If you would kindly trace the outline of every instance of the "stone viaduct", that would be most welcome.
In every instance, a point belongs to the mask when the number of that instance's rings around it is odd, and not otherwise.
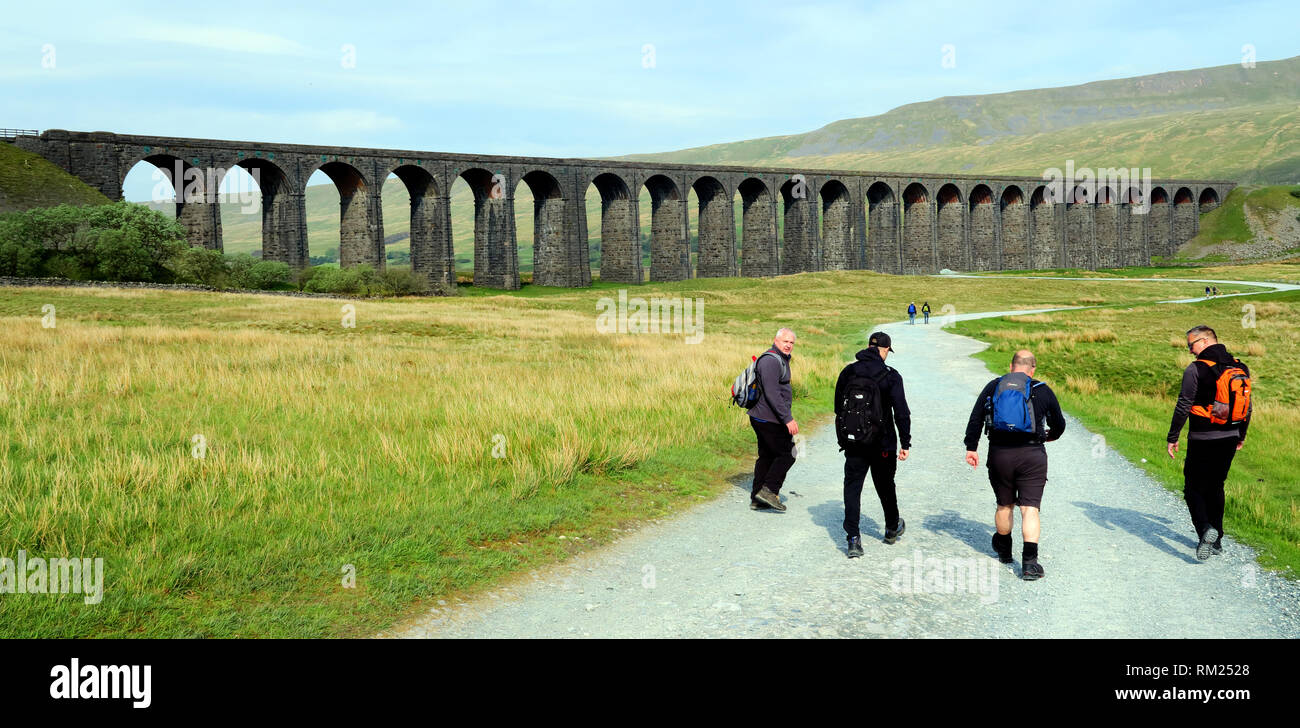
[[[693,277],[768,276],[809,271],[863,269],[895,274],[1077,267],[1090,269],[1150,263],[1152,255],[1167,255],[1199,231],[1199,215],[1216,207],[1236,183],[1222,180],[1153,179],[1148,211],[1136,180],[1126,189],[1079,187],[1056,198],[1043,178],[667,164],[641,162],[476,155],[143,136],[49,130],[37,136],[17,136],[15,143],[56,163],[112,199],[120,199],[126,174],[142,159],[162,168],[180,192],[176,169],[204,194],[178,196],[177,213],[193,245],[222,250],[220,218],[214,186],[235,165],[257,174],[261,196],[263,257],[301,267],[308,264],[304,186],[317,169],[332,179],[340,194],[340,264],[386,264],[380,190],[392,174],[410,192],[411,268],[432,282],[455,286],[449,193],[457,176],[467,182],[475,197],[474,284],[507,290],[520,287],[513,190],[521,180],[534,195],[534,283],[544,286],[589,286],[588,225],[600,225],[602,281],[643,283],[639,199],[643,186],[651,197],[649,281],[674,281]],[[691,189],[698,198],[698,260],[692,271],[686,200]],[[601,198],[601,220],[588,221],[584,196],[593,184]],[[740,196],[741,234],[737,240],[734,200]]]

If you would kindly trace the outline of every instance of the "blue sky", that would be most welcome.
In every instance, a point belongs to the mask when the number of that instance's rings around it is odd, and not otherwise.
[[[600,156],[657,151],[811,130],[840,119],[878,114],[900,105],[944,96],[1010,91],[1241,62],[1243,45],[1252,44],[1261,62],[1300,54],[1300,2],[1036,2],[1012,10],[1009,3],[577,2],[439,2],[413,4],[317,3],[278,7],[260,3],[131,3],[121,10],[106,3],[18,3],[6,9],[0,35],[0,74],[6,105],[0,127],[65,129],[496,154]],[[944,67],[944,45],[952,45],[953,67]]]

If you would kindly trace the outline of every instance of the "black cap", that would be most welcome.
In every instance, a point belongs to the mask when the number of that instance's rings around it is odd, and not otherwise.
[[[892,342],[890,336],[883,332],[876,332],[870,335],[868,346],[877,346],[883,348],[888,348],[896,353],[892,346]]]

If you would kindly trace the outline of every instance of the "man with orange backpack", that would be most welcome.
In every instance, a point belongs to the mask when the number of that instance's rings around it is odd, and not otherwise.
[[[1202,325],[1190,329],[1186,334],[1189,351],[1197,358],[1185,369],[1167,440],[1167,451],[1172,460],[1179,447],[1178,441],[1184,423],[1190,420],[1187,453],[1184,469],[1184,497],[1198,535],[1197,558],[1203,561],[1222,552],[1223,517],[1225,504],[1224,484],[1236,451],[1243,447],[1252,411],[1250,374],[1248,367],[1230,354],[1218,340],[1213,328]]]

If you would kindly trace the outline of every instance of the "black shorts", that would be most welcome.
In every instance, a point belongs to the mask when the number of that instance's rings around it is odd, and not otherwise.
[[[1047,477],[1048,463],[1046,450],[1041,444],[1021,447],[989,447],[987,464],[989,476],[998,506],[1018,505],[1040,508]]]

